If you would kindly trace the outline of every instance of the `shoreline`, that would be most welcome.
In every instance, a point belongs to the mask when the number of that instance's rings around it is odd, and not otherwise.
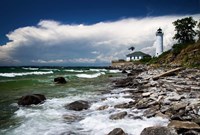
[[[55,77],[62,75],[66,78],[69,73],[75,76],[80,73],[79,70],[58,70],[52,75],[47,75],[41,77],[47,81],[41,83],[44,84],[49,87],[46,89],[40,88],[44,91],[40,94],[51,91],[52,94],[47,95],[47,100],[38,105],[34,105],[29,107],[23,107],[16,105],[10,107],[18,107],[14,117],[23,117],[27,115],[31,119],[26,119],[23,124],[28,125],[31,120],[34,120],[30,128],[34,125],[35,127],[32,133],[37,132],[37,126],[38,116],[42,117],[43,129],[51,130],[52,134],[54,131],[54,124],[59,125],[59,134],[67,134],[73,132],[77,134],[91,134],[100,135],[104,134],[113,135],[125,135],[126,133],[130,135],[151,135],[150,132],[154,131],[159,132],[159,135],[167,135],[163,132],[175,133],[173,135],[178,133],[199,132],[199,123],[198,119],[200,114],[199,110],[200,101],[199,99],[200,95],[199,91],[200,87],[199,78],[200,80],[200,71],[197,69],[187,69],[173,70],[165,68],[158,68],[158,69],[143,65],[135,65],[124,69],[116,70],[114,73],[112,69],[95,69],[89,70],[92,74],[96,73],[107,72],[106,74],[102,74],[92,79],[88,78],[70,78],[69,79],[66,85],[60,85],[51,81]],[[26,131],[21,124],[19,128],[13,129],[12,132],[17,131],[23,133]],[[55,96],[55,94],[59,95],[60,92],[65,93],[67,96]],[[170,72],[167,76],[159,76],[163,73]],[[53,118],[56,122],[49,123],[47,121]],[[76,91],[76,95],[73,94],[77,88],[82,94]],[[86,90],[90,89],[87,94],[82,91]],[[21,69],[24,70],[30,70],[31,73],[33,69]],[[85,87],[88,83],[91,87]],[[48,127],[44,126],[48,123],[50,126]],[[79,79],[78,82],[83,84],[77,84],[77,79]],[[72,95],[66,94],[71,91]],[[76,127],[71,131],[72,126]],[[56,114],[52,115],[52,110]],[[40,112],[35,113],[36,109]],[[68,88],[73,86],[74,89]],[[158,78],[154,79],[158,74]],[[36,81],[39,77],[35,77]],[[41,135],[44,131],[40,131]],[[66,72],[66,75],[62,74]],[[191,127],[188,130],[187,127]],[[44,112],[46,112],[44,117]]]
[[[199,101],[200,95],[200,69],[187,69],[181,68],[180,70],[176,71],[171,74],[154,79],[152,78],[170,70],[166,68],[154,68],[146,66],[140,65],[132,65],[130,66],[126,66],[118,69],[122,70],[123,73],[127,74],[127,78],[119,79],[114,81],[114,87],[121,88],[129,88],[129,90],[123,92],[131,93],[132,97],[131,98],[135,100],[134,102],[116,105],[120,108],[124,108],[144,110],[143,116],[147,118],[157,117],[161,117],[169,120],[169,124],[166,126],[164,128],[171,133],[172,132],[176,134],[183,134],[190,133],[199,134],[200,130],[200,99]],[[146,135],[153,130],[156,132],[163,128],[162,126],[155,126],[153,127],[145,128],[141,134],[142,135]],[[146,134],[142,133],[146,132]]]

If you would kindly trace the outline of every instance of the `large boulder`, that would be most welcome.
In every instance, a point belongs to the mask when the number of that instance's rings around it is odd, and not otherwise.
[[[56,77],[58,78],[54,78],[54,82],[58,84],[63,84],[67,83],[67,82],[64,77]]]
[[[46,100],[46,97],[44,95],[40,94],[31,94],[33,95],[28,95],[22,96],[22,97],[18,99],[18,105],[25,106],[34,104],[35,105],[42,103]]]
[[[172,128],[160,126],[151,126],[153,127],[148,127],[144,129],[143,130],[140,135],[178,135],[174,129]]]
[[[115,87],[129,87],[134,88],[141,85],[138,80],[135,80],[137,79],[130,77],[128,77],[123,79],[117,80],[115,82]]]
[[[126,133],[120,128],[117,128],[113,129],[110,133],[109,131],[108,135],[126,135]]]
[[[77,101],[76,101],[66,105],[65,108],[70,110],[81,111],[82,110],[90,108],[89,107],[89,103],[87,101],[79,100]]]

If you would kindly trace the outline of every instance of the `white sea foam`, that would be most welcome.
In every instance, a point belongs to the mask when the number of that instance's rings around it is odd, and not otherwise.
[[[152,118],[148,119],[144,117],[143,117],[142,121],[141,119],[135,119],[129,118],[127,115],[124,119],[118,120],[113,120],[109,119],[110,115],[120,112],[125,111],[130,115],[135,116],[140,116],[142,117],[143,112],[142,110],[132,109],[117,109],[113,107],[117,104],[127,103],[134,100],[130,98],[126,98],[124,97],[130,94],[126,94],[120,93],[122,94],[107,94],[102,96],[107,99],[105,99],[105,100],[93,103],[91,107],[89,108],[92,110],[88,115],[87,113],[87,117],[79,122],[84,129],[85,132],[90,132],[87,134],[94,135],[100,135],[107,134],[112,130],[115,128],[121,128],[127,133],[130,135],[139,135],[144,128],[147,127],[157,125],[162,125],[164,126],[168,124],[168,120],[167,119],[163,119],[159,117]],[[100,106],[104,106],[107,104],[108,108],[104,110],[97,110]],[[118,91],[119,89],[115,90]]]
[[[121,73],[121,71],[119,70],[109,70],[110,73]]]
[[[64,108],[64,105],[69,103],[73,101],[79,100],[81,99],[86,100],[85,98],[90,98],[90,95],[86,95],[85,94],[83,99],[82,97],[83,95],[78,95],[76,96],[72,96],[64,98],[55,98],[46,100],[43,104],[39,105],[35,105],[28,107],[20,107],[15,113],[14,117],[19,119],[22,120],[22,124],[21,124],[15,128],[14,128],[6,133],[6,135],[35,135],[33,134],[42,135],[50,135],[61,134],[65,133],[66,134],[70,134],[72,130],[73,131],[79,131],[80,126],[79,123],[75,122],[76,123],[70,123],[66,122],[63,116],[68,114],[73,115],[82,116],[84,113],[84,111],[78,112],[74,111],[70,111]]]
[[[35,72],[31,72],[17,73],[0,73],[0,76],[5,77],[13,77],[20,76],[33,75],[42,75],[49,74],[53,74],[53,71],[46,72],[42,72],[36,71]]]
[[[63,71],[70,72],[75,72],[80,73],[85,71],[81,70],[77,70],[71,69],[67,69]]]
[[[53,69],[48,68],[44,68],[39,70],[50,71],[61,71],[59,69],[51,68]]]
[[[91,131],[90,134],[93,135],[102,135],[107,134],[112,130],[115,128],[121,128],[127,133],[130,135],[140,135],[141,131],[146,127],[157,125],[167,125],[168,121],[165,119],[159,118],[161,117],[147,119],[145,118],[142,120],[138,119],[136,120],[128,118],[126,118],[119,120],[110,120],[109,117],[112,114],[107,113],[106,115],[104,110],[102,113],[94,113],[90,116],[86,117],[84,120],[80,121],[80,123],[86,132],[87,131]]]
[[[91,71],[98,72],[102,72],[100,71],[105,72],[108,70],[104,69],[88,69]]]
[[[80,78],[95,78],[105,74],[104,72],[99,72],[101,73],[89,74],[77,74],[76,76]]]
[[[23,67],[22,69],[29,70],[38,70],[40,68],[27,68]]]
[[[6,133],[6,135],[20,135],[22,134],[31,135],[35,134],[40,135],[69,134],[88,135],[99,135],[108,134],[112,129],[117,128],[121,128],[130,135],[139,135],[144,128],[149,126],[160,125],[167,125],[168,121],[159,117],[153,118],[148,119],[143,117],[143,120],[139,119],[132,119],[127,116],[123,119],[119,120],[113,120],[109,119],[110,115],[114,114],[118,112],[125,111],[130,115],[137,116],[142,116],[142,111],[134,109],[118,109],[114,108],[114,105],[122,103],[127,103],[134,100],[130,98],[123,97],[128,95],[126,94],[119,94],[117,97],[117,91],[120,91],[120,89],[116,89],[114,94],[96,95],[90,93],[73,96],[62,98],[56,98],[45,100],[44,104],[27,107],[20,107],[20,109],[15,112],[15,117],[23,120],[21,124],[15,128]],[[80,99],[89,101],[98,100],[95,102],[91,103],[91,107],[87,110],[79,111],[73,111],[65,109],[64,105],[69,103]],[[63,115],[78,116],[83,119],[76,120],[71,122],[64,119]],[[107,105],[110,107],[102,111],[96,109],[99,107],[103,105]],[[102,98],[107,98],[104,100],[99,100]]]

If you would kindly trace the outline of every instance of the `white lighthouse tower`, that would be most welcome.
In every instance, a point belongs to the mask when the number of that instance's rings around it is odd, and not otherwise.
[[[161,28],[159,28],[156,33],[156,52],[155,56],[157,56],[157,57],[161,54],[163,53],[163,34],[165,33],[163,33]]]

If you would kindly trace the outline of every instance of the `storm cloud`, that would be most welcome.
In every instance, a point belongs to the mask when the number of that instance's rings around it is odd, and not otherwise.
[[[125,55],[129,53],[128,48],[133,45],[136,49],[152,55],[153,56],[155,52],[155,48],[154,43],[156,38],[155,33],[159,27],[163,29],[164,35],[164,49],[165,51],[171,48],[171,47],[175,41],[172,38],[174,34],[174,27],[172,24],[173,21],[180,19],[187,16],[161,16],[159,17],[133,18],[128,18],[115,21],[101,22],[94,24],[89,25],[81,24],[66,24],[53,20],[42,20],[35,26],[31,26],[19,28],[13,31],[6,35],[10,41],[5,44],[0,46],[0,65],[47,65],[49,64],[54,65],[58,65],[89,64],[93,65],[101,63],[110,63],[111,60],[121,59],[125,58]],[[200,17],[200,13],[195,15],[191,15],[197,21]]]

